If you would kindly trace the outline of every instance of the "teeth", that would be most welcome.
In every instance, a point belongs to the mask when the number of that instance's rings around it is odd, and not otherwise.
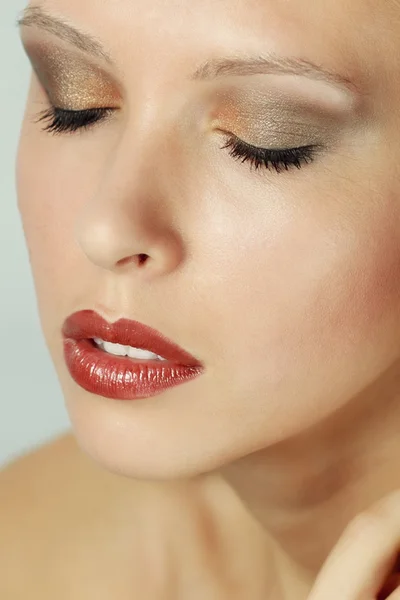
[[[156,354],[142,349],[124,345],[107,342],[99,338],[93,338],[93,340],[97,346],[106,352],[113,355],[118,356],[128,356],[134,359],[161,360],[165,361],[166,359]]]

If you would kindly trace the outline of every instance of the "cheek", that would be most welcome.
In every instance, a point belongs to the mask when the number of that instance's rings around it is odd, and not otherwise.
[[[25,237],[26,245],[33,274],[36,288],[40,285],[40,278],[47,279],[48,259],[50,255],[48,251],[51,241],[49,226],[48,204],[49,198],[45,195],[41,184],[40,169],[36,160],[32,160],[33,155],[33,149],[30,137],[27,133],[28,126],[25,121],[20,140],[16,164],[16,181],[18,205]]]
[[[217,410],[221,409],[221,419],[229,420],[229,436],[234,437],[235,431],[241,440],[242,431],[252,431],[252,451],[263,448],[266,440],[277,440],[293,435],[332,414],[355,397],[397,360],[399,351],[400,327],[400,232],[395,202],[393,208],[380,206],[373,215],[361,211],[359,221],[336,221],[334,230],[331,219],[316,221],[310,217],[299,217],[278,226],[265,223],[247,244],[239,249],[231,242],[231,258],[212,267],[225,276],[219,284],[216,276],[209,278],[207,304],[213,311],[213,329],[205,322],[208,343],[213,345],[211,360],[215,376],[213,382],[218,392]],[[268,236],[268,227],[273,228],[273,235]],[[364,194],[366,206],[370,199]],[[247,229],[242,219],[242,231]]]
[[[233,365],[246,364],[249,368],[237,370],[241,393],[268,387],[268,391],[292,379],[299,386],[311,377],[318,386],[318,378],[335,374],[336,366],[345,373],[357,368],[356,357],[371,358],[374,351],[378,363],[397,351],[400,328],[400,232],[395,202],[388,201],[373,214],[364,213],[358,220],[334,229],[311,218],[299,218],[288,223],[268,234],[268,228],[259,231],[254,239],[228,262],[217,269],[225,275],[223,285],[218,286],[217,281],[209,281],[210,296],[208,300],[225,318],[216,320],[220,342],[220,368],[226,373]]]
[[[37,134],[37,125],[33,126],[26,119],[23,125],[16,163],[16,177],[18,204],[20,212],[34,280],[40,316],[46,339],[54,325],[59,326],[60,314],[67,314],[72,311],[70,306],[73,286],[79,287],[86,273],[82,274],[81,269],[77,268],[79,251],[72,234],[77,205],[84,194],[90,195],[90,190],[85,189],[91,179],[86,177],[86,171],[78,170],[69,150],[65,151],[68,142],[59,143],[56,139],[49,141],[47,134]],[[69,176],[72,171],[75,177]]]
[[[379,212],[369,216],[370,220],[364,222],[354,223],[354,241],[343,265],[343,291],[342,302],[338,304],[338,308],[333,325],[343,332],[359,331],[360,336],[364,336],[366,341],[383,327],[392,339],[400,324],[400,229],[396,198],[388,194],[388,200]],[[390,332],[387,328],[394,328]]]

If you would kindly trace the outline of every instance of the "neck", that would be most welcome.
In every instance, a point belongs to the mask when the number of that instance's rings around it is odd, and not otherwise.
[[[320,569],[349,522],[355,515],[400,486],[400,472],[398,468],[400,457],[400,373],[397,365],[392,370],[327,420],[300,435],[253,454],[223,468],[220,473],[241,499],[246,509],[270,539],[276,572],[285,600],[306,598]]]

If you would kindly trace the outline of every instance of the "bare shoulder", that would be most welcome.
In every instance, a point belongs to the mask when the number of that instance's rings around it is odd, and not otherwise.
[[[89,466],[91,461],[79,448],[73,435],[68,432],[56,438],[35,448],[28,453],[20,456],[16,458],[6,465],[0,472],[0,484],[4,492],[11,486],[20,485],[27,487],[39,482],[43,483],[50,475],[53,482],[58,475],[60,480],[64,481],[71,469],[75,472],[77,467]],[[63,465],[64,470],[60,469]]]
[[[188,596],[187,570],[192,569],[196,579],[202,582],[197,598],[232,598],[231,572],[242,573],[246,595],[257,583],[251,575],[258,570],[254,563],[254,556],[263,556],[258,550],[265,542],[254,538],[253,524],[243,520],[243,510],[224,488],[217,504],[224,507],[218,528],[207,500],[211,489],[208,483],[200,494],[197,482],[166,483],[159,485],[115,475],[100,467],[80,449],[72,434],[67,433],[12,462],[0,472],[0,600],[11,600],[99,600],[143,598],[147,600],[173,600]],[[219,554],[220,575],[204,567]],[[235,549],[233,554],[225,552],[227,547]],[[177,572],[185,572],[181,581]]]
[[[87,600],[115,597],[125,598],[125,587],[132,591],[131,582],[122,580],[114,570],[120,569],[121,573],[132,574],[132,566],[123,562],[132,560],[133,548],[128,547],[137,536],[135,512],[144,489],[137,483],[104,470],[80,450],[72,434],[67,433],[8,464],[0,473],[0,598],[11,600],[28,597],[32,600],[45,600],[56,597],[60,599]],[[121,555],[116,554],[116,537]],[[109,583],[112,587],[105,591]],[[115,577],[115,585],[111,581]]]
[[[47,522],[61,510],[66,518],[72,509],[80,509],[73,515],[77,517],[83,515],[89,496],[102,488],[104,493],[103,500],[113,491],[113,486],[122,479],[106,471],[100,467],[80,449],[72,433],[67,433],[36,448],[27,454],[19,457],[5,466],[0,472],[0,519],[7,517],[7,524],[17,517],[27,524],[23,515],[32,520],[46,515]],[[96,503],[91,497],[92,509]]]

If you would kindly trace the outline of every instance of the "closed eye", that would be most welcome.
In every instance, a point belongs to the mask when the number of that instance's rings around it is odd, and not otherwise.
[[[228,149],[231,157],[244,163],[249,162],[251,170],[253,167],[256,171],[262,169],[273,170],[280,173],[294,167],[300,169],[313,161],[317,152],[322,147],[317,144],[291,148],[277,149],[263,148],[251,145],[232,134],[226,134],[227,141],[220,149]],[[34,122],[48,122],[42,130],[54,134],[66,134],[88,129],[110,117],[115,108],[93,108],[81,110],[68,110],[51,105],[40,113],[38,119]]]
[[[287,171],[291,168],[295,167],[300,170],[302,166],[310,163],[314,160],[316,153],[321,147],[315,144],[298,147],[278,149],[270,149],[254,146],[247,143],[232,134],[227,134],[227,141],[220,149],[230,148],[229,155],[243,163],[250,162],[250,170],[254,167],[255,170],[265,169],[270,170],[274,170],[280,174],[283,170]]]
[[[54,134],[73,133],[81,129],[89,129],[95,124],[108,118],[116,108],[93,108],[82,110],[68,110],[51,105],[40,113],[38,119],[34,122],[47,122],[47,125],[42,130]]]

